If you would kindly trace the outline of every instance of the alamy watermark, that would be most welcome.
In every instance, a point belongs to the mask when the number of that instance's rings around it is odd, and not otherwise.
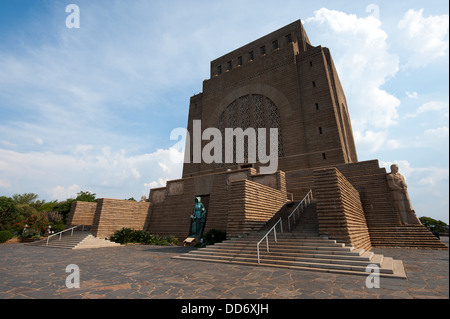
[[[224,128],[224,136],[219,128],[207,128],[202,132],[201,120],[193,120],[192,137],[189,131],[183,128],[177,128],[171,131],[170,139],[174,141],[179,141],[171,148],[170,157],[172,162],[177,163],[192,163],[221,164],[225,163],[230,164],[234,163],[239,164],[247,163],[252,164],[258,162],[265,166],[260,167],[260,174],[271,174],[276,172],[278,168],[278,128],[248,128],[244,130],[241,128]],[[202,149],[202,141],[211,141],[205,145]],[[267,130],[269,130],[269,141],[267,141]],[[245,146],[247,140],[247,149]],[[267,147],[269,151],[267,155]],[[180,155],[184,153],[184,157]]]
[[[66,13],[70,13],[66,18],[65,23],[67,28],[71,29],[74,28],[80,28],[80,8],[75,4],[69,4],[68,6],[67,4],[65,11]]]
[[[76,288],[80,288],[80,270],[78,265],[74,264],[69,264],[66,268],[66,273],[70,273],[66,278],[66,279],[65,283],[67,288],[71,289]]]
[[[380,9],[378,5],[376,4],[369,4],[368,6],[367,4],[365,11],[367,12],[365,13],[369,13],[371,14],[369,15],[378,20],[380,20]]]
[[[376,288],[376,289],[380,288],[380,269],[378,265],[374,264],[371,264],[366,267],[366,273],[370,273],[369,274],[366,279],[365,283],[367,288],[370,289]]]

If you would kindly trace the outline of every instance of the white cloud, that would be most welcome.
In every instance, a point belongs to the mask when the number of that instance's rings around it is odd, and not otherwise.
[[[163,171],[164,172],[170,172],[170,168],[165,164],[161,162],[158,163],[158,164],[161,168]]]
[[[0,187],[7,188],[12,193],[34,192],[39,194],[43,198],[48,197],[55,199],[63,200],[65,196],[71,196],[82,190],[86,191],[88,189],[97,194],[97,197],[122,198],[136,197],[142,194],[148,194],[149,189],[142,189],[145,180],[157,181],[159,187],[166,180],[180,179],[183,165],[170,162],[170,150],[160,149],[152,153],[137,155],[129,155],[123,150],[118,151],[105,147],[99,150],[88,146],[80,146],[73,152],[69,154],[57,154],[50,152],[34,152],[20,153],[15,151],[0,149],[0,172],[1,178]],[[159,163],[164,163],[162,167]]]
[[[77,193],[81,191],[81,187],[75,184],[73,185],[67,187],[67,188],[63,186],[57,186],[48,191],[48,192],[53,200],[62,200],[70,198],[75,198]]]
[[[169,179],[158,178],[158,180],[157,181],[153,181],[149,183],[144,183],[144,187],[148,188],[148,190],[155,188],[164,187],[166,186],[167,181],[169,181]]]
[[[449,134],[449,127],[439,127],[441,128],[431,129],[427,129],[424,133],[424,135],[428,137],[442,139],[447,138],[448,140]]]
[[[410,51],[412,53],[405,67],[423,67],[438,58],[448,55],[448,51],[449,43],[448,39],[449,23],[449,15],[432,16],[424,17],[423,15],[424,9],[417,10],[413,9],[409,9],[405,14],[398,24],[398,28],[403,32],[403,43]]]
[[[388,149],[393,150],[401,148],[402,144],[399,140],[394,139],[390,139],[386,141],[387,150]]]
[[[387,136],[387,132],[375,132],[370,130],[365,132],[355,131],[354,134],[355,140],[358,148],[366,152],[373,153],[377,152],[386,142]]]
[[[440,111],[447,110],[448,112],[449,105],[448,107],[448,103],[439,101],[432,101],[424,104],[419,107],[417,112],[418,114],[431,111]]]
[[[406,115],[406,118],[414,118],[421,114],[431,112],[436,112],[441,114],[438,115],[442,115],[448,118],[449,114],[449,106],[448,102],[438,101],[431,101],[423,104],[419,107],[417,109],[415,113],[411,113]]]
[[[412,99],[416,99],[418,98],[418,94],[417,92],[413,92],[411,93],[408,91],[404,93],[408,96],[408,97]]]

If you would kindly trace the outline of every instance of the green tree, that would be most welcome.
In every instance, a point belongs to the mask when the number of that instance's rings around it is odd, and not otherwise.
[[[440,220],[436,220],[430,217],[425,217],[425,216],[419,218],[423,225],[427,227],[431,232],[436,232],[443,233],[448,232],[448,228],[449,226],[444,222]]]
[[[7,230],[15,223],[19,220],[20,216],[20,212],[17,208],[15,202],[12,198],[3,196],[1,196],[0,199],[0,230]]]
[[[57,200],[56,200],[49,202],[44,201],[46,200],[41,201],[39,200],[35,202],[35,208],[36,208],[38,212],[49,212],[54,211],[56,206],[59,204]]]
[[[76,201],[93,202],[97,202],[96,195],[95,193],[91,193],[90,191],[85,192],[83,191],[79,191],[81,192],[77,193],[77,197],[75,199]]]
[[[25,193],[23,194],[14,194],[12,197],[12,198],[16,204],[26,204],[33,205],[36,201],[39,196],[37,194],[31,193]]]
[[[53,210],[58,212],[62,215],[63,219],[63,223],[65,224],[69,215],[72,203],[76,200],[74,199],[67,199],[67,200],[57,203],[53,209]]]

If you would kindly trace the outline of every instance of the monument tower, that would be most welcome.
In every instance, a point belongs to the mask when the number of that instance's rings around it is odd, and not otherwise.
[[[278,169],[284,171],[358,162],[346,100],[329,49],[319,46],[315,47],[311,45],[300,20],[299,20],[229,53],[211,62],[211,78],[203,82],[203,92],[191,98],[189,110],[188,129],[190,136],[194,135],[193,126],[194,120],[201,120],[202,131],[209,127],[215,127],[221,130],[223,137],[225,128],[278,128]],[[183,178],[238,168],[240,163],[194,163],[192,151],[188,163],[184,163]],[[191,138],[189,148],[193,150],[193,142]],[[258,168],[260,163],[256,162],[253,167]]]

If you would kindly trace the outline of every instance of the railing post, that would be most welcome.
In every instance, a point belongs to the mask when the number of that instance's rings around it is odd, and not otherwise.
[[[266,236],[266,240],[267,252],[269,252],[269,247],[268,236]]]
[[[259,247],[259,243],[257,243],[257,254],[258,264],[260,264],[260,258]]]

